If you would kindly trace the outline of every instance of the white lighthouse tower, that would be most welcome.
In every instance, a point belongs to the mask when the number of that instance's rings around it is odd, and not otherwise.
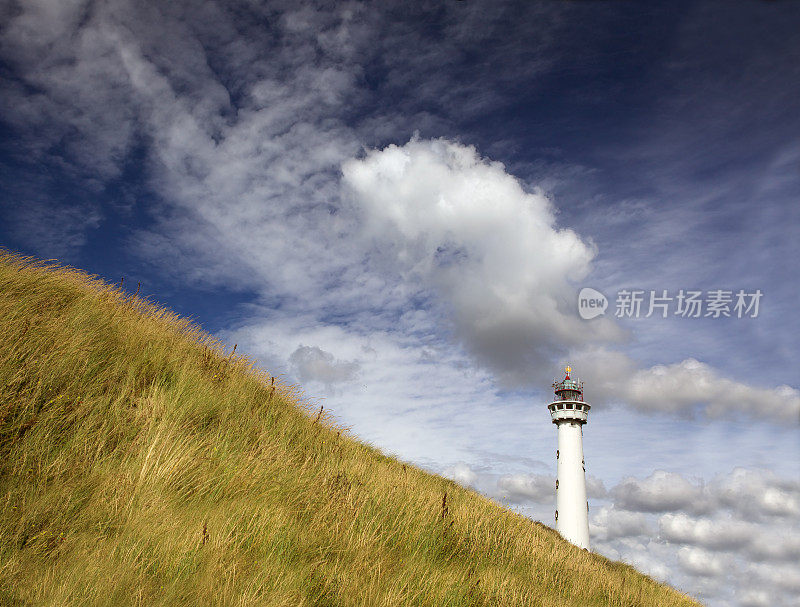
[[[565,378],[559,382],[554,382],[555,400],[547,406],[558,429],[557,474],[556,488],[557,508],[555,514],[557,531],[567,540],[582,548],[589,549],[588,508],[585,478],[585,468],[582,444],[582,427],[587,421],[590,405],[584,401],[582,381],[570,379],[571,368],[567,365]]]

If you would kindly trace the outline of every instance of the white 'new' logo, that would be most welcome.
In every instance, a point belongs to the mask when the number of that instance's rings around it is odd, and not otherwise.
[[[578,307],[579,315],[584,319],[591,319],[604,314],[608,306],[608,300],[603,294],[592,288],[586,287],[582,288],[578,296]]]

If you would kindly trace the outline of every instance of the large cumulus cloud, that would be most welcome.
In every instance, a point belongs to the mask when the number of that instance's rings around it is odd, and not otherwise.
[[[573,231],[556,225],[553,203],[540,191],[529,192],[499,163],[482,158],[474,147],[445,140],[426,141],[413,139],[404,146],[392,145],[343,164],[343,181],[364,214],[368,232],[381,254],[404,281],[435,292],[450,311],[459,337],[476,358],[511,383],[526,384],[549,375],[549,362],[572,346],[620,338],[621,332],[611,321],[603,320],[590,324],[583,323],[574,310],[574,283],[587,277],[595,251],[592,246]]]

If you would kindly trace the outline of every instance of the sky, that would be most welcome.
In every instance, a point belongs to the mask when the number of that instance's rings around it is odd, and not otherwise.
[[[0,246],[85,269],[170,307],[303,391],[360,439],[554,527],[556,431],[546,407],[567,363],[582,380],[592,409],[584,433],[592,550],[627,563],[714,606],[794,605],[800,597],[800,324],[797,311],[800,273],[800,4],[789,2],[443,1],[390,3],[346,2],[0,0]],[[606,305],[593,319],[578,305],[581,289]]]

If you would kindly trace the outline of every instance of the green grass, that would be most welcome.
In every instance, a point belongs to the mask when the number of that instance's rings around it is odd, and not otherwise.
[[[306,404],[298,390],[259,372],[247,358],[225,352],[220,344],[189,321],[76,270],[0,252],[0,605],[383,605],[680,606],[697,605],[691,599],[625,566],[572,546],[550,528],[516,514],[474,492],[408,465],[354,439]]]

